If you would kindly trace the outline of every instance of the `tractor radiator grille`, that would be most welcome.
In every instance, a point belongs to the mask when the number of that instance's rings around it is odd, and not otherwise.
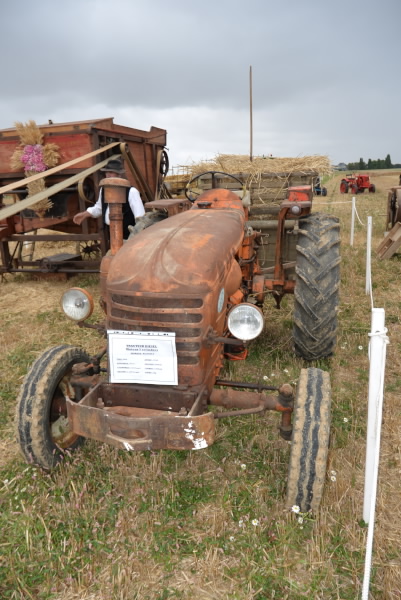
[[[198,364],[201,345],[200,339],[203,331],[201,324],[203,317],[203,300],[198,298],[179,298],[170,296],[165,298],[152,295],[147,296],[112,294],[109,316],[108,327],[112,329],[130,331],[151,331],[174,332],[176,336],[176,344],[178,364],[187,365],[193,365]]]

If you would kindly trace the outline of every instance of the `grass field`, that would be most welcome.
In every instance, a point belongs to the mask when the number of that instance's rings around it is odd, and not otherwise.
[[[325,182],[329,196],[315,199],[314,210],[338,215],[342,229],[342,280],[337,351],[333,358],[315,364],[331,373],[333,399],[332,430],[326,486],[321,509],[314,519],[305,515],[303,520],[283,507],[290,445],[278,437],[278,417],[271,413],[220,420],[215,444],[207,449],[187,453],[171,451],[128,453],[91,441],[69,457],[55,470],[47,474],[24,463],[14,440],[13,423],[16,395],[29,365],[47,348],[66,342],[96,353],[103,344],[95,331],[81,330],[63,317],[58,301],[63,291],[72,285],[87,287],[97,298],[98,276],[80,276],[68,281],[35,281],[20,275],[7,275],[0,284],[0,340],[2,351],[0,370],[0,596],[1,600],[166,600],[171,598],[210,600],[318,599],[354,600],[361,595],[367,529],[362,520],[368,377],[368,335],[370,328],[370,297],[365,294],[366,216],[373,216],[372,271],[374,305],[385,309],[390,343],[387,350],[386,383],[371,591],[374,600],[401,599],[400,511],[401,485],[401,409],[400,386],[401,315],[400,280],[401,253],[379,262],[375,250],[383,238],[388,187],[398,184],[399,172],[376,171],[371,174],[378,193],[357,196],[358,215],[353,248],[350,244],[351,197],[339,194],[340,173]],[[292,298],[286,298],[280,311],[266,303],[266,329],[251,347],[248,361],[227,364],[225,376],[274,383],[295,382],[304,363],[291,353]]]

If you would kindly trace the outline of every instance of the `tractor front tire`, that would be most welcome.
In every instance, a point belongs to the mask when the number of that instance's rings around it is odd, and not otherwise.
[[[90,359],[86,352],[77,347],[62,345],[48,350],[34,362],[23,383],[17,400],[15,424],[18,444],[27,462],[49,470],[56,466],[63,456],[66,450],[71,451],[76,449],[85,439],[71,431],[68,423],[65,397],[76,400],[75,391],[70,382],[73,364],[84,362],[88,363]]]
[[[329,356],[333,353],[336,340],[340,277],[340,231],[339,219],[331,215],[315,213],[301,220],[300,218],[298,235],[296,269],[296,279],[294,297],[294,319],[293,332],[295,353],[306,360],[310,361]]]
[[[323,492],[326,474],[330,434],[330,415],[331,395],[330,378],[328,373],[316,368],[302,369],[298,382],[293,417],[293,428],[287,486],[286,506],[296,512],[298,507],[300,512],[318,511]]]

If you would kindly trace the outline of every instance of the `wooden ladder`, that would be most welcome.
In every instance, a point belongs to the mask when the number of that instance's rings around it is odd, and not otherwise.
[[[377,250],[377,254],[380,260],[390,258],[394,254],[401,244],[401,223],[397,222],[394,226],[389,232],[384,239],[380,244]]]

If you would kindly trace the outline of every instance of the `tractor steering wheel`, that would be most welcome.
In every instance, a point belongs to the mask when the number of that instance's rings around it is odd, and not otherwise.
[[[197,199],[204,191],[198,188],[191,188],[191,185],[197,180],[205,175],[211,174],[212,178],[212,189],[216,189],[218,187],[216,184],[215,175],[223,175],[231,178],[238,182],[243,189],[244,185],[243,182],[238,178],[230,173],[217,171],[207,171],[199,174],[195,176],[187,183],[185,191],[185,195],[190,202],[194,203]]]

